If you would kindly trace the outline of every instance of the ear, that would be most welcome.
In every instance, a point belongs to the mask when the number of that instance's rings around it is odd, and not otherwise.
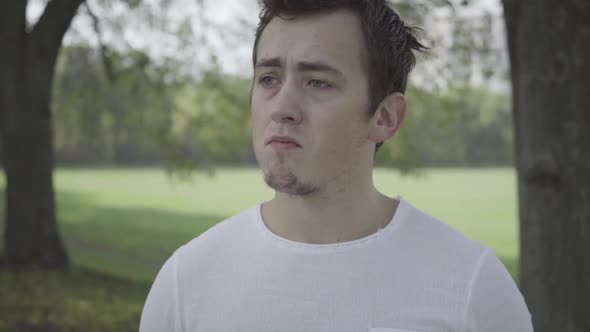
[[[407,109],[407,104],[405,96],[401,93],[395,92],[386,96],[377,109],[377,110],[371,119],[371,127],[369,135],[369,140],[375,143],[383,142],[393,136],[401,126],[405,117]]]

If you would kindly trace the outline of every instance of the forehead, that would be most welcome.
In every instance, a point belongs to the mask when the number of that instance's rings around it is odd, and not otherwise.
[[[279,58],[288,64],[300,61],[321,61],[337,67],[344,72],[365,71],[365,57],[366,49],[360,19],[355,13],[347,10],[339,10],[311,15],[303,15],[288,19],[274,17],[264,30],[260,38],[257,51],[257,59]]]

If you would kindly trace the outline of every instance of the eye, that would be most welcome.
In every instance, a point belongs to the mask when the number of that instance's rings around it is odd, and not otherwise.
[[[264,76],[260,77],[258,81],[260,85],[261,85],[264,87],[270,87],[274,85],[278,80],[274,77],[270,76],[266,75],[268,76]]]
[[[321,89],[327,88],[331,86],[330,84],[324,81],[316,79],[313,79],[308,82],[308,85],[314,88]]]

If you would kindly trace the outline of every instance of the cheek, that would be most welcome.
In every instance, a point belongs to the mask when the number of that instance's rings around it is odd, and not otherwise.
[[[254,103],[253,103],[251,107],[251,123],[252,125],[253,135],[257,136],[262,135],[262,131],[264,127],[266,121],[264,117],[264,114],[258,109]]]
[[[361,125],[358,119],[354,119],[349,115],[348,117],[342,116],[337,116],[327,117],[318,122],[319,125],[314,128],[314,136],[318,137],[318,153],[323,154],[327,157],[334,158],[343,158],[353,150],[356,149],[363,140],[365,130]]]

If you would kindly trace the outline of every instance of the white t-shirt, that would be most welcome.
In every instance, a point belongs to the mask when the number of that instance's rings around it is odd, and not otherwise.
[[[402,198],[391,222],[377,232],[361,239],[335,244],[310,244],[291,241],[273,234],[262,221],[259,205],[219,223],[177,250],[162,267],[150,291],[143,310],[140,326],[140,332],[216,332],[271,332],[318,332],[421,331],[533,332],[529,311],[522,296],[510,275],[491,249],[478,242],[470,240],[444,223],[415,208]]]

